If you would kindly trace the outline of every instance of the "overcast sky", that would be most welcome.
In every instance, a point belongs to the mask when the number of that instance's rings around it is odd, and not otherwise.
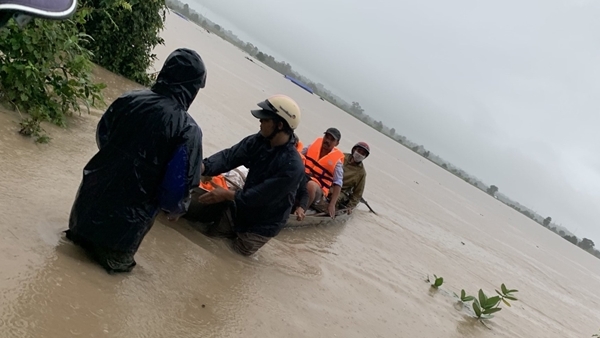
[[[493,1],[469,0],[425,0],[413,1],[391,0],[312,0],[292,1],[270,0],[194,0],[234,25],[224,27],[283,58],[294,67],[346,99],[359,101],[368,114],[395,128],[398,132],[488,183],[497,185],[502,193],[567,227],[579,237],[592,237],[600,248],[600,138],[597,133],[600,122],[600,1],[572,0],[515,0]]]

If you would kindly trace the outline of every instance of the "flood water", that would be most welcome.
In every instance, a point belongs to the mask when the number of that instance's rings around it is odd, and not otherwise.
[[[370,214],[363,204],[347,223],[283,231],[251,258],[235,255],[222,240],[203,237],[183,220],[171,224],[160,217],[144,241],[136,257],[138,265],[130,275],[108,275],[62,237],[84,165],[96,151],[94,133],[101,111],[75,118],[67,130],[46,126],[53,142],[41,146],[17,134],[19,115],[7,111],[0,115],[0,337],[428,337],[589,337],[600,329],[600,261],[537,224],[329,104],[299,88],[268,67],[249,62],[242,51],[173,14],[168,16],[165,45],[156,49],[161,61],[176,47],[190,47],[200,52],[208,67],[208,83],[189,111],[203,129],[206,156],[231,145],[258,129],[258,122],[249,114],[258,102],[275,93],[286,93],[298,101],[304,116],[297,134],[308,144],[328,127],[337,126],[342,132],[341,148],[346,152],[359,139],[369,142],[373,153],[366,161],[368,176],[365,198],[379,215]],[[471,318],[472,311],[457,308],[453,294],[463,288],[474,295],[480,287],[490,294],[503,283],[519,291],[519,301],[499,312],[485,327]],[[97,75],[110,86],[109,99],[137,86],[100,70]],[[437,291],[432,291],[424,280],[429,273],[444,277],[446,283]]]

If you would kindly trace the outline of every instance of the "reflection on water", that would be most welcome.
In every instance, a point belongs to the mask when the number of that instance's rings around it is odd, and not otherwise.
[[[101,112],[74,118],[68,130],[46,126],[53,139],[51,145],[38,145],[18,135],[18,114],[0,111],[0,206],[0,337],[371,337],[587,337],[596,332],[600,315],[600,261],[542,228],[352,118],[287,81],[280,74],[245,60],[242,51],[170,14],[165,35],[166,45],[157,48],[158,68],[168,53],[179,46],[198,49],[210,71],[206,89],[201,92],[189,111],[203,129],[206,156],[231,145],[259,129],[249,110],[271,93],[285,93],[294,97],[303,109],[303,121],[298,133],[305,143],[321,135],[325,126],[337,126],[344,135],[340,147],[346,152],[358,138],[368,140],[374,150],[365,164],[369,173],[365,198],[380,215],[371,214],[362,205],[347,223],[284,230],[253,257],[242,257],[232,252],[226,241],[205,237],[184,220],[170,224],[161,215],[135,255],[138,265],[131,274],[110,276],[91,262],[77,247],[62,239],[61,231],[67,227],[69,212],[86,162],[95,152],[94,130]],[[519,290],[519,302],[501,312],[485,327],[471,317],[470,309],[457,309],[453,294],[463,288],[473,295],[480,287],[490,293],[502,283]],[[108,95],[113,98],[136,86],[98,68],[95,75],[110,84]],[[424,280],[428,274],[443,276],[446,283],[436,292],[431,292]]]

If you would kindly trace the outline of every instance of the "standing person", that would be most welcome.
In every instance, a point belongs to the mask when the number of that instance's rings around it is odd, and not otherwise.
[[[199,206],[190,209],[190,213],[186,218],[195,221],[214,224],[207,233],[233,239],[233,249],[241,255],[248,256],[254,253],[280,232],[290,215],[300,183],[304,174],[304,169],[301,158],[296,148],[296,140],[293,132],[299,125],[301,118],[300,109],[294,100],[284,95],[275,95],[258,104],[261,109],[250,111],[260,122],[260,132],[246,137],[229,149],[225,149],[203,160],[202,164],[203,176],[215,176],[242,165],[248,168],[248,174],[242,190],[234,191],[217,187],[213,190],[200,196],[198,200]]]
[[[93,259],[110,273],[131,271],[136,264],[134,256],[143,239],[152,226],[160,209],[165,210],[172,219],[185,212],[189,189],[199,186],[200,161],[202,157],[202,131],[187,111],[200,89],[206,86],[206,68],[200,56],[193,50],[183,48],[173,51],[166,60],[152,89],[126,93],[111,104],[98,123],[96,138],[99,150],[86,165],[83,171],[83,178],[72,208],[66,237],[89,252]]]
[[[363,164],[364,159],[368,157],[370,153],[370,149],[367,143],[363,142],[359,142],[353,146],[350,153],[345,153],[343,185],[341,189],[341,195],[338,204],[338,208],[343,209],[348,209],[349,215],[355,207],[356,208],[362,197],[365,187],[367,174]]]

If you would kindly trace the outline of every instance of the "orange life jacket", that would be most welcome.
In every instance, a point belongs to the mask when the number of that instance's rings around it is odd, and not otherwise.
[[[324,196],[328,196],[329,190],[332,186],[334,173],[336,164],[339,161],[344,162],[344,154],[336,147],[329,153],[321,158],[319,158],[323,139],[322,136],[314,141],[308,149],[305,158],[305,171],[321,188],[323,190]]]
[[[211,191],[215,189],[213,185],[214,184],[221,187],[225,189],[229,189],[229,188],[225,179],[222,175],[217,175],[219,176],[213,176],[212,181],[206,182],[200,182],[199,187],[200,187],[208,191]]]
[[[299,139],[297,142],[297,148],[298,152],[300,152],[301,153],[304,147],[303,144]]]
[[[303,162],[304,165],[306,161],[305,158],[305,157],[302,153],[302,151],[304,147],[301,141],[299,140],[298,139],[297,146],[297,150]]]

